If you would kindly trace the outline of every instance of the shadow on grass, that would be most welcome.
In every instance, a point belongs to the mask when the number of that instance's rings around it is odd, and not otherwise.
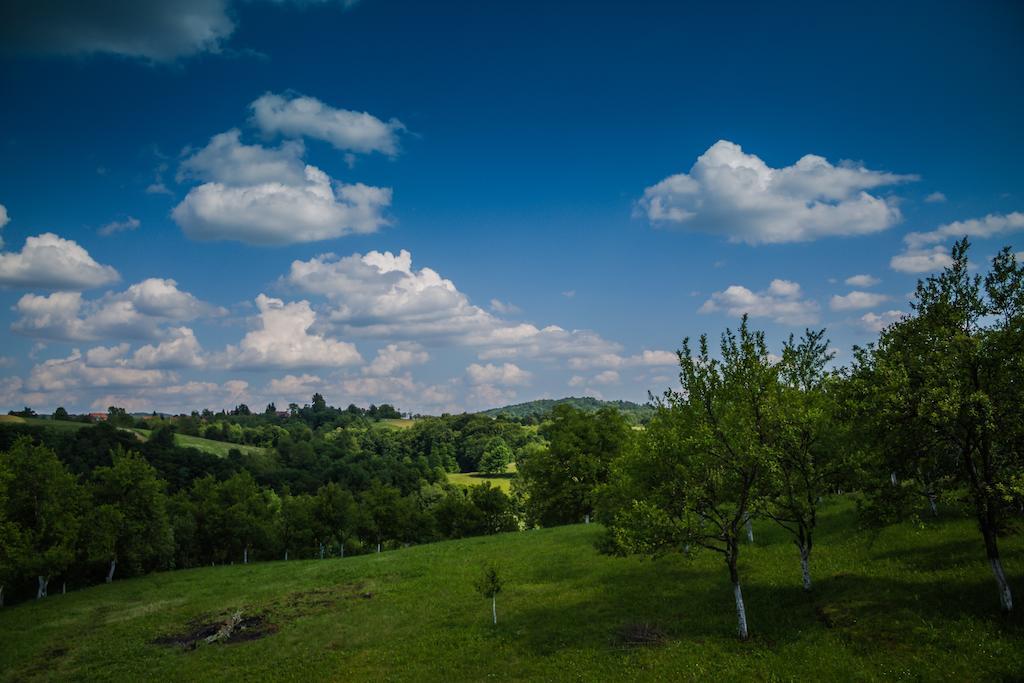
[[[921,647],[953,646],[967,619],[987,623],[999,636],[1012,640],[1024,639],[1024,614],[1001,615],[995,585],[988,577],[954,582],[944,578],[922,580],[892,576],[870,576],[846,573],[819,578],[812,593],[805,593],[797,583],[782,587],[761,581],[750,562],[744,581],[744,596],[753,640],[748,647],[771,650],[793,642],[836,638],[864,654],[881,649],[916,656]],[[519,645],[531,655],[544,656],[566,649],[618,649],[615,636],[628,624],[651,624],[664,633],[666,642],[686,641],[698,647],[708,640],[731,642],[737,630],[732,590],[724,563],[689,563],[675,556],[657,560],[634,563],[591,580],[598,585],[578,594],[566,590],[554,604],[519,605],[506,623],[521,634]],[[942,547],[933,550],[941,558]]]

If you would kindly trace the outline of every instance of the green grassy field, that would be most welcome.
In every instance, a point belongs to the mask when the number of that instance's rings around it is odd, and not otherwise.
[[[191,447],[222,458],[226,457],[232,448],[236,448],[245,453],[255,455],[261,455],[266,453],[268,449],[256,446],[235,444],[207,439],[183,434],[175,434],[175,441],[178,446]],[[13,416],[0,416],[0,423],[13,423],[46,428],[61,431],[75,431],[92,425],[87,423],[36,418],[24,418]],[[134,428],[127,429],[143,439],[148,439],[151,430]]]
[[[402,430],[411,428],[415,424],[415,420],[402,418],[404,419],[387,419],[379,420],[376,424],[376,426]]]
[[[327,680],[658,680],[699,679],[736,680],[1002,680],[1024,677],[1024,622],[999,616],[996,592],[974,527],[967,519],[892,527],[874,539],[854,531],[852,506],[844,500],[825,511],[813,566],[817,584],[812,597],[801,593],[796,550],[779,532],[764,524],[756,526],[756,544],[745,547],[741,563],[753,640],[737,642],[730,586],[720,558],[706,553],[689,561],[677,555],[654,560],[609,558],[593,550],[601,527],[580,525],[435,544],[339,560],[277,562],[170,572],[104,585],[0,610],[0,669],[5,680],[262,680],[266,679]],[[267,637],[233,644],[203,644],[194,650],[152,642],[222,618],[237,610],[266,619]],[[497,561],[509,583],[498,598],[499,626],[491,627],[489,603],[475,594],[471,583],[483,561]],[[1005,565],[1019,597],[1024,589],[1024,544],[1017,538],[1005,541]],[[620,635],[636,624],[648,624],[663,642],[652,646],[630,646]]]
[[[511,490],[511,482],[516,473],[516,464],[510,464],[507,472],[500,474],[468,473],[448,473],[447,477],[450,483],[469,486],[478,485],[485,483],[489,483],[493,486],[500,488],[507,493]]]

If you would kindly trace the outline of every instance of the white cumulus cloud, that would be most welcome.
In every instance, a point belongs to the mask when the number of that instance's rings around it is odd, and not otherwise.
[[[386,122],[367,112],[359,112],[331,107],[315,98],[306,96],[285,96],[268,93],[252,102],[253,121],[264,133],[270,135],[279,134],[289,137],[309,137],[326,141],[339,150],[361,153],[379,152],[393,157],[398,151],[398,134],[406,128],[396,118]]]
[[[872,293],[854,290],[845,295],[835,295],[831,297],[830,304],[830,308],[837,311],[866,309],[874,307],[888,300],[889,296],[877,293]]]
[[[856,287],[871,287],[879,284],[882,280],[867,274],[858,274],[846,278],[845,284]]]
[[[118,280],[120,276],[113,267],[100,264],[93,259],[85,249],[72,240],[64,239],[53,233],[44,233],[37,236],[27,238],[21,252],[0,252],[0,286],[8,287],[79,290],[103,286]]]
[[[489,363],[485,365],[474,363],[465,368],[468,380],[472,385],[480,385],[487,384],[505,386],[523,386],[529,384],[532,374],[511,363],[506,363],[499,365]]]
[[[248,332],[237,346],[229,345],[224,353],[225,363],[228,367],[249,368],[280,368],[285,369],[346,366],[361,363],[362,359],[355,346],[347,342],[338,341],[309,330],[316,322],[316,314],[306,300],[289,303],[261,294],[255,299],[259,313],[259,328]]]
[[[710,313],[723,312],[736,317],[747,314],[753,317],[767,317],[776,322],[790,325],[813,324],[818,320],[819,306],[815,301],[801,298],[801,289],[798,283],[779,279],[774,279],[768,289],[756,292],[739,285],[731,285],[722,291],[712,293],[711,297],[700,307],[699,313]]]
[[[899,222],[902,216],[894,201],[870,194],[868,190],[915,180],[917,176],[875,171],[846,161],[835,166],[821,156],[805,155],[792,166],[772,168],[755,155],[745,153],[739,145],[721,139],[699,157],[688,172],[671,176],[646,189],[637,207],[653,223],[673,224],[699,231],[725,235],[732,241],[754,244],[807,241],[829,236],[869,234],[884,230]]]

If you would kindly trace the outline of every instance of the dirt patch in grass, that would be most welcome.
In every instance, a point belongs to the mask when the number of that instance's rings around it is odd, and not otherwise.
[[[642,647],[650,647],[663,645],[667,640],[667,635],[661,628],[654,624],[647,622],[638,622],[624,625],[616,634],[615,642],[618,646],[627,648]]]
[[[260,639],[276,633],[279,627],[269,621],[266,615],[256,614],[247,616],[240,616],[236,619],[231,615],[211,621],[207,614],[190,622],[186,631],[176,634],[161,636],[151,641],[153,644],[180,647],[186,650],[194,650],[203,645],[217,643],[229,645]]]
[[[203,614],[191,620],[182,632],[157,637],[150,642],[157,645],[176,646],[186,650],[194,650],[201,646],[213,644],[236,644],[264,638],[277,632],[282,624],[306,616],[330,610],[344,600],[370,600],[375,596],[366,583],[358,582],[332,587],[291,593],[279,599],[258,607],[251,606],[225,612]]]

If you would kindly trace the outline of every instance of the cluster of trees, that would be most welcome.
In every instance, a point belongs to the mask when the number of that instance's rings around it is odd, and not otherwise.
[[[515,530],[519,528],[516,506],[506,494],[488,484],[466,488],[419,478],[407,491],[374,478],[365,489],[352,489],[334,480],[323,484],[313,493],[295,494],[260,485],[245,468],[221,479],[209,473],[174,491],[142,454],[117,444],[110,453],[110,464],[92,467],[85,476],[75,476],[50,447],[23,436],[0,454],[0,605],[5,587],[15,598],[28,596],[33,585],[36,598],[46,597],[53,576],[77,586],[156,570],[272,559],[340,557],[402,545]]]
[[[607,415],[592,425],[573,413],[558,414],[543,428],[551,445],[522,455],[517,484],[526,496],[527,521],[544,524],[584,521],[594,509],[607,527],[602,549],[618,554],[713,551],[722,557],[732,583],[740,638],[749,634],[738,559],[752,519],[770,520],[791,535],[804,589],[812,590],[812,558],[819,507],[825,496],[854,491],[864,523],[876,526],[934,511],[937,500],[976,519],[1004,612],[1012,610],[1012,595],[999,555],[998,540],[1024,508],[1024,270],[1008,248],[996,256],[985,278],[969,271],[966,239],[954,246],[950,268],[919,283],[910,315],[885,329],[876,343],[855,350],[851,368],[830,369],[833,356],[823,329],[786,341],[780,358],[769,353],[763,333],[751,329],[745,317],[737,331],[725,331],[716,354],[704,335],[693,349],[686,339],[679,354],[681,388],[658,399],[656,413],[642,432],[629,432]],[[558,430],[575,421],[566,436]]]
[[[76,430],[59,430],[33,424],[6,423],[0,431],[0,584],[13,599],[46,595],[53,576],[73,586],[164,569],[219,563],[291,558],[334,557],[438,540],[520,529],[519,504],[500,489],[488,485],[468,487],[449,485],[446,471],[504,470],[519,450],[539,439],[534,429],[474,414],[421,419],[407,429],[390,428],[368,417],[369,411],[330,409],[318,394],[307,412],[286,419],[241,415],[147,420],[148,439],[118,424],[135,425],[127,414]],[[226,458],[176,444],[176,430],[194,426],[268,431],[265,449],[232,449]]]

